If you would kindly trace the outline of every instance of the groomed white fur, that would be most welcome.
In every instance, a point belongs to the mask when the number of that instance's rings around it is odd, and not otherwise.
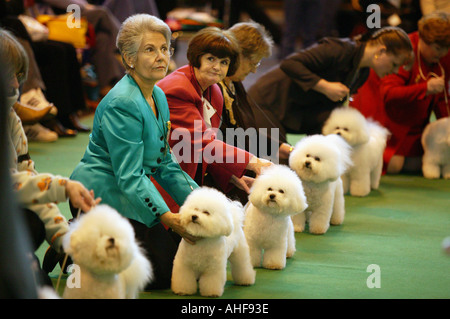
[[[244,225],[244,232],[249,245],[252,264],[255,267],[260,267],[262,258],[262,267],[269,269],[283,269],[286,265],[286,257],[292,257],[296,250],[294,231],[292,222],[290,216],[304,211],[307,208],[306,199],[300,179],[289,167],[280,165],[274,165],[264,170],[255,180],[251,190],[246,210],[246,215]]]
[[[137,297],[139,291],[143,289],[147,283],[151,281],[153,274],[151,264],[144,255],[135,239],[134,230],[129,222],[114,209],[106,205],[98,205],[83,215],[70,226],[70,230],[63,239],[63,245],[65,252],[71,256],[73,263],[79,266],[80,287],[69,288],[67,284],[62,298],[73,299],[126,299],[133,299]]]
[[[450,179],[450,117],[442,118],[428,124],[423,133],[421,142],[422,142],[424,153],[422,161],[422,169],[424,177],[430,179],[438,179],[441,175],[446,179]]]
[[[344,193],[350,192],[351,196],[366,196],[370,193],[371,189],[378,189],[382,171],[383,163],[383,153],[385,149],[389,131],[376,122],[370,119],[366,119],[357,109],[349,107],[341,107],[333,110],[324,125],[322,131],[324,135],[337,134],[343,137],[352,148],[352,154],[351,156],[353,164],[342,177],[344,188]]]
[[[307,200],[309,206],[304,213],[298,214],[292,217],[296,233],[305,231],[305,223],[308,219],[309,227],[309,232],[315,234],[324,234],[328,230],[330,223],[333,225],[338,225],[342,224],[345,216],[345,203],[341,176],[351,164],[350,153],[350,146],[340,137],[336,135],[313,135],[301,139],[296,145],[289,158],[289,165],[298,175],[302,181]]]
[[[227,260],[230,260],[232,277],[236,285],[254,285],[256,273],[250,263],[249,250],[242,228],[244,216],[243,208],[241,203],[229,200],[225,195],[214,188],[202,187],[193,191],[188,197],[180,209],[180,215],[181,223],[189,233],[202,238],[193,245],[188,243],[183,239],[180,244],[174,260],[171,288],[174,293],[181,295],[191,295],[197,293],[197,281],[201,296],[216,297],[222,296],[227,278]]]

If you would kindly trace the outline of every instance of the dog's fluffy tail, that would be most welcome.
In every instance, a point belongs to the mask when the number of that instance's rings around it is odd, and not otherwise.
[[[382,152],[383,152],[386,146],[387,140],[390,134],[389,130],[384,127],[377,122],[371,119],[367,119],[367,122],[371,138],[374,138],[376,142],[375,141],[376,148]]]
[[[135,257],[129,267],[120,274],[124,283],[126,290],[126,299],[133,299],[137,298],[138,293],[143,290],[145,286],[153,280],[153,271],[152,266],[150,262],[145,256],[143,251],[140,247],[137,252]]]

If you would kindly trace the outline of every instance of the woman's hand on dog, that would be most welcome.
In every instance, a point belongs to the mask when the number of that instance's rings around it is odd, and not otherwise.
[[[95,198],[93,190],[87,190],[84,185],[77,181],[68,180],[65,187],[66,191],[66,197],[68,197],[70,201],[75,208],[81,208],[82,211],[87,212],[94,206],[101,202],[101,198]]]
[[[254,181],[254,178],[247,176],[245,176],[245,175],[240,178],[239,178],[234,175],[232,175],[230,180],[230,184],[231,183],[240,189],[245,191],[248,194],[250,194],[250,189]]]
[[[250,161],[247,166],[246,169],[252,171],[256,174],[256,176],[260,175],[263,168],[271,166],[273,163],[269,161],[264,159],[258,158],[255,155]]]
[[[185,239],[188,243],[194,245],[197,240],[201,239],[202,238],[198,237],[192,235],[187,232],[185,228],[181,225],[180,218],[179,214],[175,214],[171,212],[167,212],[163,214],[160,217],[161,222],[163,223],[170,228],[175,232]]]

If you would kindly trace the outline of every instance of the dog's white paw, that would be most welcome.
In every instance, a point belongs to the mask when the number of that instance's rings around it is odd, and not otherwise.
[[[303,225],[294,225],[294,231],[297,232],[304,232],[305,228],[305,226]]]
[[[309,228],[309,232],[313,234],[317,234],[317,235],[321,234],[325,234],[329,227],[329,225],[315,224],[310,224]]]

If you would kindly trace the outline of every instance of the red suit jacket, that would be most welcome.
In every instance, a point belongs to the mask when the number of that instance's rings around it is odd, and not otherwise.
[[[366,117],[371,117],[389,129],[392,134],[388,141],[384,156],[384,164],[386,165],[394,154],[410,157],[419,157],[423,155],[423,151],[420,139],[425,126],[429,123],[431,112],[434,111],[437,118],[449,116],[446,105],[444,93],[426,96],[427,84],[420,74],[418,58],[420,58],[420,68],[425,78],[431,71],[441,77],[442,71],[439,64],[427,65],[418,52],[419,37],[417,31],[409,35],[412,43],[415,56],[415,60],[411,70],[407,71],[402,67],[397,74],[393,74],[386,76],[381,79],[372,70],[367,81],[353,98],[352,106],[359,109]],[[450,77],[450,52],[439,61],[445,73],[445,90],[449,91],[448,84]]]
[[[170,111],[171,131],[169,142],[173,152],[176,155],[182,169],[200,185],[202,185],[204,176],[209,173],[224,192],[228,192],[234,186],[228,182],[232,175],[242,177],[250,160],[253,155],[243,150],[228,145],[217,137],[223,105],[223,97],[220,89],[217,84],[212,85],[204,92],[203,97],[207,99],[217,113],[211,119],[212,128],[208,128],[203,118],[203,104],[200,86],[195,76],[193,67],[187,65],[176,70],[157,83],[166,95]],[[172,212],[178,211],[178,207],[165,191],[161,191]]]

